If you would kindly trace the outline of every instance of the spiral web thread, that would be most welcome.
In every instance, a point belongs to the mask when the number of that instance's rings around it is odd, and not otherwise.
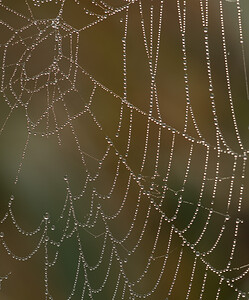
[[[231,147],[220,126],[220,117],[216,107],[219,100],[215,93],[213,76],[214,70],[210,53],[209,17],[211,4],[209,0],[198,0],[198,14],[201,21],[202,43],[205,50],[205,67],[208,83],[208,97],[203,100],[209,102],[216,143],[208,141],[198,124],[192,103],[188,64],[187,33],[188,0],[174,0],[182,57],[182,71],[185,95],[185,114],[183,127],[178,129],[168,124],[162,115],[161,103],[173,100],[161,99],[158,90],[157,73],[160,63],[163,26],[169,0],[108,1],[95,0],[84,7],[84,1],[51,1],[59,8],[56,18],[41,19],[34,17],[33,10],[42,9],[48,1],[21,1],[26,13],[12,8],[13,1],[1,0],[0,9],[10,17],[3,18],[0,23],[12,36],[1,45],[1,100],[9,110],[2,120],[0,135],[4,135],[8,122],[16,110],[25,111],[27,136],[13,186],[18,186],[28,156],[29,144],[36,135],[43,139],[56,138],[59,147],[65,146],[62,137],[64,129],[69,129],[81,158],[82,172],[86,175],[80,193],[75,193],[71,187],[70,176],[65,175],[63,180],[66,191],[65,203],[56,209],[61,211],[58,221],[53,221],[51,212],[46,212],[37,228],[30,232],[24,230],[15,216],[14,204],[16,199],[13,192],[1,222],[1,227],[10,220],[24,239],[39,235],[39,242],[27,256],[18,256],[18,251],[8,245],[8,232],[1,232],[1,252],[6,251],[10,258],[24,264],[39,252],[44,250],[44,299],[55,299],[49,273],[55,266],[66,241],[76,239],[77,262],[70,292],[64,299],[236,299],[249,298],[249,291],[243,283],[248,276],[249,263],[236,264],[235,255],[238,251],[238,240],[240,229],[243,225],[243,206],[245,195],[248,153],[239,129],[233,95],[227,46],[224,7],[231,5],[236,12],[238,18],[233,22],[238,29],[240,53],[243,64],[244,102],[248,97],[248,87],[241,1],[217,1],[220,37],[222,41],[223,61],[227,94],[226,101],[229,105],[231,122],[236,143]],[[122,55],[123,92],[119,93],[98,80],[79,63],[80,42],[82,34],[106,22],[116,16],[122,33],[120,40]],[[144,48],[150,84],[147,109],[139,108],[129,96],[129,30],[130,16],[133,11],[137,12]],[[86,115],[93,121],[95,128],[104,139],[105,150],[99,158],[86,151],[74,122]],[[109,134],[95,111],[100,91],[106,93],[119,108],[118,121],[112,125],[116,132]],[[36,75],[29,75],[28,64],[36,48],[48,39],[52,39],[54,48],[52,63]],[[141,130],[143,148],[141,161],[133,162],[131,150],[134,140],[133,132],[137,125],[136,118],[142,118],[147,124]],[[64,20],[64,12],[72,5],[78,5],[81,13],[92,21],[77,29]],[[29,113],[34,95],[44,90],[47,104],[41,115],[34,121]],[[175,155],[180,150],[186,158],[181,167],[183,174],[178,185],[173,182]],[[89,249],[82,236],[82,232],[101,247],[95,258],[95,264],[90,263],[86,253]],[[65,98],[69,96],[75,92],[82,101],[81,109],[73,114]],[[91,91],[88,99],[82,96],[79,88],[81,77],[87,78]],[[14,63],[8,63],[9,50],[16,46],[22,46],[23,50]],[[190,176],[199,176],[196,196],[191,196],[188,192]],[[211,257],[217,252],[224,253],[227,262],[220,267]],[[65,122],[61,122],[55,107],[59,102],[66,116]],[[3,274],[0,281],[2,290],[13,274],[10,269],[8,274]],[[189,206],[192,211],[186,223],[178,223]],[[229,168],[225,175],[221,170],[225,157],[229,162]],[[78,217],[79,203],[84,203],[84,217]],[[119,140],[125,131],[126,135],[126,146],[120,147]],[[13,27],[8,19],[21,19],[19,27]],[[145,263],[136,267],[136,259],[140,256],[145,257]],[[53,239],[59,223],[63,224],[63,230]],[[120,188],[120,179],[125,185],[118,200],[117,192]],[[210,236],[209,227],[216,221],[216,230]],[[125,232],[119,233],[117,224],[125,224]],[[198,227],[198,235],[193,239],[191,235],[192,229]],[[91,161],[97,165],[95,171],[90,170]],[[62,64],[69,64],[67,73],[62,68]],[[64,51],[65,40],[69,46],[69,52]],[[174,206],[173,211],[167,208],[167,202]],[[109,165],[115,165],[109,177]],[[166,139],[168,151],[162,150]],[[196,169],[196,158],[200,164],[198,173]],[[184,285],[183,293],[176,296]],[[30,35],[23,36],[30,28]],[[39,129],[44,122],[44,130]],[[151,238],[145,243],[149,233]],[[188,271],[183,270],[188,263]],[[205,195],[209,188],[209,197]],[[55,249],[52,255],[49,249]]]

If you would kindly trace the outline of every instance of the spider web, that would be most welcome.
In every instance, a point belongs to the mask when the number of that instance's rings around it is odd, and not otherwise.
[[[0,291],[1,299],[219,299],[249,299],[248,224],[248,144],[248,80],[247,76],[248,32],[245,21],[249,9],[247,1],[194,1],[100,0],[86,1],[0,0],[1,49],[1,189],[1,244]]]

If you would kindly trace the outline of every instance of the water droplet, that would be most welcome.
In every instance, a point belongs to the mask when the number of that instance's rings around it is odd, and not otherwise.
[[[142,175],[140,174],[138,174],[137,177],[138,180],[141,180],[142,179]]]
[[[44,220],[49,220],[50,216],[48,212],[46,212],[44,216]]]

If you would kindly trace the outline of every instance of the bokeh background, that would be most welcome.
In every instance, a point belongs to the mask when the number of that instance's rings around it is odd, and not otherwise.
[[[126,14],[124,9],[112,14],[110,7],[121,8],[130,1],[106,0],[106,11],[87,0],[78,1],[66,0],[58,24],[52,23],[60,11],[62,1],[43,2],[27,0],[2,0],[0,4],[1,74],[0,113],[0,219],[4,219],[12,196],[11,208],[19,226],[26,231],[32,231],[40,225],[44,228],[44,214],[49,213],[47,227],[49,258],[50,262],[59,248],[58,262],[49,270],[49,290],[54,300],[68,299],[73,288],[79,255],[78,234],[86,261],[93,266],[98,260],[104,240],[105,225],[99,217],[95,226],[87,231],[78,225],[78,233],[67,237],[58,245],[64,232],[69,212],[68,195],[77,196],[74,205],[77,220],[83,224],[88,219],[93,189],[102,195],[108,195],[115,177],[119,156],[125,157],[129,132],[131,108],[124,104],[122,126],[118,137],[116,136],[124,90],[123,57],[123,39]],[[176,1],[164,1],[158,68],[156,77],[158,100],[162,121],[176,130],[175,147],[170,174],[167,184],[170,188],[166,193],[162,208],[168,218],[173,217],[181,194],[184,201],[173,223],[180,230],[184,229],[190,221],[196,209],[203,177],[206,149],[203,145],[195,143],[188,178],[183,192],[173,193],[182,189],[191,143],[182,135],[184,126],[186,101],[181,38]],[[128,13],[127,48],[127,101],[145,112],[144,116],[133,108],[132,135],[129,153],[126,162],[137,177],[141,176],[146,191],[155,183],[160,194],[169,161],[173,132],[162,128],[162,134],[157,179],[154,178],[159,125],[151,122],[146,163],[141,175],[140,170],[143,157],[150,100],[150,87],[151,81],[144,43],[138,2],[131,4]],[[4,240],[13,253],[21,257],[33,251],[42,237],[41,246],[35,255],[25,262],[13,259],[0,243],[0,300],[21,300],[44,299],[45,291],[45,240],[41,232],[31,236],[26,236],[18,232],[10,216],[0,226],[0,231],[4,233]],[[207,72],[203,30],[199,1],[189,0],[186,7],[186,42],[190,99],[199,129],[208,144],[216,145],[215,127],[213,121]],[[237,7],[235,2],[223,1],[224,17],[229,68],[234,108],[240,136],[247,156],[249,147],[249,101],[246,94],[245,69],[249,72],[249,1],[240,0],[242,20],[245,57],[244,62],[239,35]],[[232,267],[247,265],[249,258],[249,203],[248,166],[245,170],[245,179],[241,178],[243,158],[239,157],[235,177],[233,193],[224,235],[214,252],[207,259],[214,268],[221,269],[226,266],[234,239],[236,220],[243,220],[239,227]],[[208,34],[216,109],[222,135],[233,152],[242,155],[234,130],[225,72],[220,19],[220,0],[211,0],[209,4],[209,24]],[[178,235],[174,233],[166,267],[157,290],[148,299],[165,300],[174,276],[181,249],[183,254],[175,285],[169,299],[185,299],[189,284],[195,256],[189,247],[183,246]],[[206,184],[202,201],[203,208],[199,212],[195,223],[185,236],[190,243],[195,242],[204,226],[210,209],[214,184],[216,162],[220,162],[220,178],[232,177],[233,157],[224,153],[217,159],[217,151],[211,147]],[[120,257],[126,261],[125,269],[132,282],[143,272],[151,252],[161,215],[152,207],[144,238],[135,253],[130,256],[120,245],[116,245]],[[213,209],[218,212],[212,215],[206,233],[197,247],[198,252],[206,252],[214,244],[224,223],[230,183],[229,179],[219,181]],[[117,219],[108,221],[112,235],[121,240],[129,230],[137,203],[139,189],[136,180],[131,180],[129,193],[122,212]],[[111,197],[93,199],[94,213],[99,206],[108,215],[115,214],[122,204],[129,176],[129,171],[121,161],[116,187]],[[154,257],[158,257],[145,278],[137,288],[137,292],[146,292],[154,285],[161,269],[170,234],[170,225],[164,221]],[[142,195],[139,210],[131,237],[124,243],[127,249],[134,247],[142,230],[150,204],[151,196]],[[106,285],[101,293],[94,295],[94,299],[112,299],[119,272],[119,262],[114,259]],[[93,287],[98,287],[105,277],[113,245],[112,241],[107,237],[106,250],[101,267],[89,277]],[[145,29],[148,34],[150,26],[150,6],[154,7],[154,27],[155,33],[159,20],[160,0],[142,0]],[[199,299],[206,266],[198,259],[189,299]],[[209,271],[202,299],[215,299],[219,281],[216,275]],[[85,280],[82,266],[72,299],[80,299]],[[224,283],[221,287],[220,299],[237,299],[237,293]],[[235,283],[235,287],[249,293],[249,279],[247,275]],[[58,53],[58,35],[62,37],[62,52],[64,56],[53,69],[54,60]],[[100,172],[98,167],[108,146],[106,135],[112,140],[113,144]],[[85,193],[81,195],[87,175],[86,168],[93,178],[99,173],[99,177],[88,184]],[[101,125],[102,130],[97,126],[89,112],[82,113],[87,105],[91,105],[91,111]],[[240,186],[244,183],[244,192],[241,211],[238,212]],[[71,216],[66,231],[68,235],[77,225]],[[122,299],[122,288],[125,280],[121,280],[115,299]],[[198,139],[193,125],[189,125],[187,134]],[[240,274],[242,270],[224,273],[227,279]],[[39,30],[43,30],[44,41],[37,43]],[[123,299],[133,299],[127,290]],[[104,14],[109,14],[108,18],[101,20]],[[158,118],[155,109],[152,117]],[[69,117],[76,116],[70,124]],[[81,162],[83,153],[85,165]],[[77,60],[77,65],[69,60]],[[86,292],[84,299],[89,297]]]

